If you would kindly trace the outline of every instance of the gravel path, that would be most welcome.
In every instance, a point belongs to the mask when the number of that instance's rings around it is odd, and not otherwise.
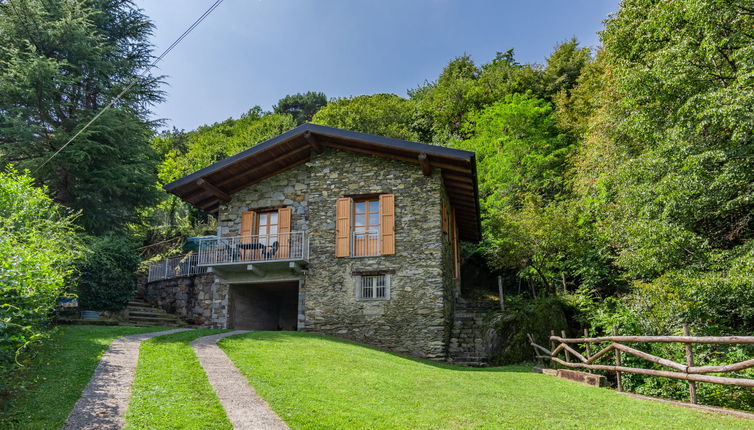
[[[171,330],[126,336],[113,341],[99,363],[92,378],[85,389],[67,419],[64,430],[113,429],[120,429],[125,425],[124,416],[128,405],[136,367],[138,361],[140,342],[155,337],[185,331],[189,329],[175,329]]]
[[[266,402],[257,395],[244,376],[221,349],[215,344],[219,340],[226,337],[249,332],[241,330],[198,338],[191,343],[209,380],[221,402],[235,430],[259,429],[270,430],[277,430],[288,429],[287,425],[271,410]]]

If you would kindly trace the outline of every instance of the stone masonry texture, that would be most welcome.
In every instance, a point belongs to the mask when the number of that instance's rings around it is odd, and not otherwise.
[[[326,148],[322,154],[314,154],[309,162],[278,174],[233,195],[233,199],[219,208],[218,233],[223,236],[239,236],[242,211],[269,207],[292,207],[291,230],[306,231],[309,239],[309,262],[306,272],[301,275],[302,284],[299,329],[355,340],[401,353],[438,360],[446,360],[453,321],[453,305],[460,283],[453,278],[451,246],[448,236],[441,230],[441,200],[446,198],[439,170],[434,169],[430,176],[424,176],[419,165],[347,151]],[[395,255],[368,257],[335,257],[335,202],[339,197],[374,193],[395,194]],[[210,272],[205,279],[177,280],[168,289],[172,292],[152,291],[166,288],[145,288],[149,302],[174,303],[168,309],[206,326],[227,328],[228,285]],[[356,271],[390,271],[390,297],[385,300],[358,300]],[[194,282],[195,298],[188,293],[188,282]]]

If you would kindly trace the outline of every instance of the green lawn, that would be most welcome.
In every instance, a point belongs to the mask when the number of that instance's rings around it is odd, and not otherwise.
[[[163,330],[164,328],[152,328],[97,326],[66,326],[55,329],[50,340],[41,347],[38,355],[18,376],[24,387],[0,401],[0,429],[59,429],[62,425],[91,377],[102,355],[114,339],[128,335]]]
[[[623,396],[610,390],[591,387],[534,373],[523,367],[505,367],[485,369],[462,368],[407,358],[323,336],[291,332],[256,332],[224,339],[219,344],[245,375],[256,390],[293,429],[368,429],[475,428],[490,429],[513,428],[602,428],[670,429],[753,428],[754,422]]]
[[[203,329],[154,338],[142,343],[131,399],[126,417],[127,429],[233,429],[202,368],[190,344],[196,338],[214,334],[224,331]]]

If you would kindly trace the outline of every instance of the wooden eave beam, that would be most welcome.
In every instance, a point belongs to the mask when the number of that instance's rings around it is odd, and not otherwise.
[[[421,167],[423,175],[426,176],[430,176],[431,172],[431,167],[429,159],[427,153],[423,152],[418,155],[418,161]]]
[[[232,198],[230,195],[211,183],[204,179],[202,177],[196,181],[196,185],[210,193],[219,199],[225,202],[229,202]]]
[[[248,170],[253,174],[264,171],[269,168],[275,168],[273,174],[281,172],[289,168],[285,165],[289,163],[298,163],[300,160],[299,156],[310,149],[306,146],[302,146],[287,153],[285,156],[277,158],[273,158],[260,165],[254,166]],[[238,182],[240,183],[248,180],[252,183],[257,180],[251,175],[246,175],[242,176],[234,176],[224,180],[220,185],[229,185],[234,182]],[[268,172],[264,172],[262,176],[267,177]],[[244,188],[251,184],[245,184],[241,187]],[[308,160],[308,156],[303,159]],[[285,167],[278,167],[282,165]]]
[[[400,155],[396,153],[364,148],[363,146],[346,145],[330,140],[323,142],[324,145],[343,150],[357,152],[402,161],[417,163],[418,159],[414,156]],[[469,173],[469,168],[441,161],[434,159],[431,166],[435,167],[463,173]]]
[[[306,131],[304,134],[304,138],[312,149],[313,150],[317,153],[322,153],[324,150],[322,146],[317,140],[317,139],[310,131]]]

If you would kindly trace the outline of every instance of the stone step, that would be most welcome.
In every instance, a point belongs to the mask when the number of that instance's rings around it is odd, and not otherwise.
[[[138,322],[168,322],[176,324],[178,323],[178,317],[160,316],[129,316],[129,321]]]
[[[143,316],[166,317],[173,317],[173,315],[168,314],[164,311],[155,309],[156,310],[143,310],[135,311],[129,309],[129,316]]]
[[[128,306],[127,309],[131,312],[165,312],[160,308],[144,306]]]
[[[132,300],[128,302],[128,306],[141,307],[149,307],[150,305],[149,303],[142,301],[136,301]]]

